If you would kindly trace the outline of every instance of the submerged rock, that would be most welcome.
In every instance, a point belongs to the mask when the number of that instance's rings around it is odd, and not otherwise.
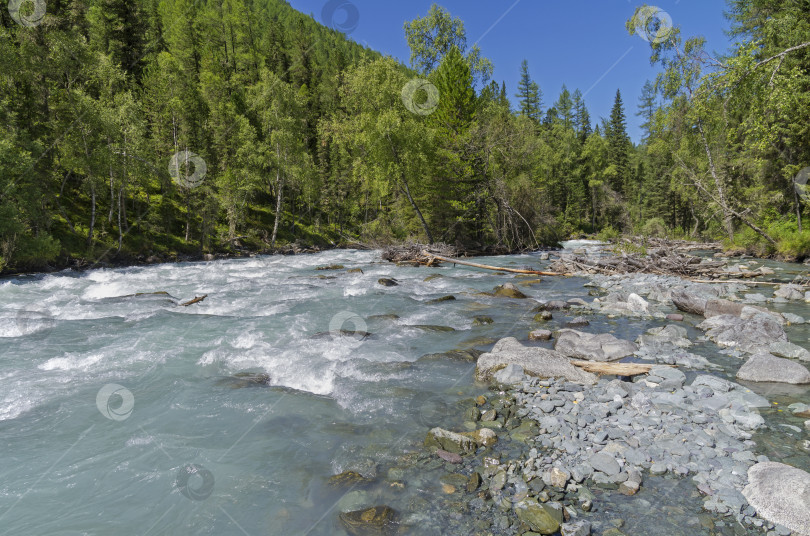
[[[470,454],[476,451],[477,445],[473,438],[466,435],[450,431],[436,427],[429,431],[424,443],[426,447],[434,447],[451,453],[460,454]]]
[[[455,296],[451,295],[447,295],[439,298],[429,300],[424,303],[431,304],[435,304],[442,303],[450,301],[454,301],[456,300]]]
[[[329,270],[342,270],[346,267],[340,264],[331,264],[333,265],[321,266],[317,267],[316,270],[324,271]]]
[[[450,332],[457,331],[453,328],[448,326],[432,325],[409,325],[406,327],[419,329],[424,331],[437,332]]]
[[[512,283],[505,283],[502,285],[496,286],[493,291],[495,296],[513,298],[520,299],[524,299],[528,297],[522,292]]]
[[[427,354],[419,358],[419,361],[431,361],[445,359],[468,362],[475,362],[483,352],[479,350],[471,349],[467,350],[451,350],[446,352]]]
[[[494,320],[488,316],[479,315],[474,317],[472,324],[473,326],[477,326],[493,324]]]
[[[569,329],[562,329],[558,333],[555,345],[555,350],[568,357],[600,362],[613,361],[629,356],[638,350],[636,344],[626,340],[619,339],[609,333],[599,334],[591,334]]]
[[[736,376],[740,380],[759,382],[777,382],[793,384],[810,384],[810,371],[802,365],[791,360],[778,357],[768,353],[759,353],[754,355],[741,367]]]
[[[339,474],[334,475],[327,480],[327,485],[333,488],[341,489],[346,488],[355,488],[359,486],[371,485],[375,480],[366,477],[354,471],[345,471]]]
[[[344,338],[352,338],[358,340],[364,340],[373,335],[370,332],[357,330],[347,330],[341,329],[339,330],[333,330],[314,334],[311,338],[314,339],[324,339],[331,338],[335,339]]]
[[[776,462],[761,462],[751,467],[748,471],[748,485],[743,489],[742,493],[749,503],[756,511],[757,515],[773,523],[779,524],[792,531],[799,536],[810,536],[810,474],[804,471],[791,466]]]
[[[490,379],[494,373],[510,364],[520,365],[526,373],[532,376],[543,378],[551,378],[562,377],[574,382],[588,384],[596,383],[596,376],[573,366],[565,356],[555,351],[537,347],[525,347],[513,337],[509,337],[499,340],[490,352],[481,355],[478,360],[476,370],[476,377],[480,382]]]
[[[531,530],[539,534],[546,535],[551,535],[559,531],[563,520],[562,506],[556,505],[539,503],[535,498],[525,498],[515,504],[514,509],[518,518],[529,526]]]
[[[219,380],[218,384],[227,386],[233,389],[236,389],[248,387],[266,387],[270,385],[271,378],[267,373],[247,372],[241,372],[233,375],[233,376]]]
[[[368,509],[346,512],[339,514],[339,518],[342,524],[348,533],[354,536],[393,536],[399,532],[398,513],[388,506],[376,506]]]
[[[381,278],[379,279],[378,280],[378,284],[388,287],[398,286],[398,281],[392,278]]]

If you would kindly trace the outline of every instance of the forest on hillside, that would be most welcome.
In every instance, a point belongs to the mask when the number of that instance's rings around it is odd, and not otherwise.
[[[801,258],[810,255],[810,230],[802,229],[806,184],[810,171],[810,0],[727,0],[728,30],[737,44],[722,57],[708,53],[704,40],[663,23],[654,7],[640,6],[626,28],[650,41],[650,61],[659,66],[659,76],[645,85],[639,103],[626,103],[618,91],[610,117],[593,120],[580,90],[563,88],[558,97],[546,95],[525,60],[517,88],[492,80],[493,65],[481,50],[468,44],[463,22],[438,5],[402,27],[411,50],[409,66],[364,47],[279,0],[48,0],[12,0],[0,14],[0,271],[64,266],[76,258],[90,262],[213,252],[269,251],[288,243],[338,245],[359,242],[379,244],[413,240],[459,244],[472,249],[494,244],[506,250],[537,248],[583,232],[610,238],[620,233],[726,240],[728,246]],[[633,145],[626,131],[627,113],[643,116],[645,138]]]

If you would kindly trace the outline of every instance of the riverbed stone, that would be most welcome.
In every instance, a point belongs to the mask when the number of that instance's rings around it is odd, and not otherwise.
[[[638,348],[637,344],[616,337],[608,333],[598,334],[591,334],[570,329],[563,329],[558,332],[555,344],[555,350],[568,357],[601,362],[614,361],[633,354]]]
[[[512,283],[505,283],[502,285],[497,286],[492,290],[495,296],[511,298],[522,299],[526,299],[527,297],[523,292],[519,290],[517,286]]]
[[[396,279],[390,278],[381,278],[379,279],[378,280],[378,284],[388,287],[398,286],[399,283],[398,283]]]
[[[736,377],[742,380],[757,382],[776,382],[794,384],[810,384],[810,371],[802,365],[796,362],[775,356],[769,353],[759,353],[751,356],[748,360],[739,370]]]
[[[773,354],[777,356],[782,357],[802,360],[803,361],[810,361],[810,351],[796,344],[786,341],[778,341],[769,345],[768,350]]]
[[[740,303],[736,303],[725,299],[713,299],[707,300],[705,309],[704,310],[704,315],[707,319],[715,316],[726,315],[740,316],[744,305]]]
[[[453,464],[458,464],[462,463],[463,459],[459,454],[446,451],[442,449],[437,449],[436,453],[438,457],[447,462]]]
[[[802,470],[785,464],[770,461],[755,464],[748,471],[748,483],[742,492],[747,501],[756,509],[758,516],[785,527],[801,536],[810,536],[810,474]]]
[[[574,520],[562,524],[561,531],[562,536],[589,536],[592,534],[591,523],[583,520]]]
[[[591,323],[587,319],[581,316],[578,316],[566,323],[566,326],[570,328],[577,327],[584,327],[589,325]]]
[[[365,536],[378,535],[383,536],[396,534],[398,527],[398,515],[395,510],[387,506],[377,506],[367,509],[340,513],[339,518],[343,526],[350,535],[357,536]]]
[[[601,472],[609,476],[614,476],[620,473],[621,469],[615,458],[609,454],[602,452],[593,455],[588,459],[588,463],[592,466],[595,471]]]
[[[529,333],[529,340],[534,341],[546,341],[552,339],[552,332],[548,330],[538,329],[539,330],[534,330]]]
[[[781,298],[788,300],[800,300],[804,298],[804,287],[800,285],[792,284],[782,284],[774,293],[774,297]]]
[[[520,383],[523,379],[525,375],[523,367],[513,363],[498,371],[493,374],[493,380],[499,384],[512,385]]]
[[[471,437],[436,427],[429,431],[424,443],[426,447],[435,447],[456,454],[467,454],[474,453],[477,447],[475,441]]]
[[[527,374],[541,378],[564,378],[575,383],[593,384],[596,380],[596,376],[571,365],[567,357],[555,351],[538,347],[525,347],[514,337],[508,337],[498,341],[490,352],[481,355],[477,362],[476,377],[480,382],[491,378],[494,373],[510,364],[520,365]]]
[[[671,298],[676,307],[680,310],[685,312],[703,316],[707,305],[707,299],[694,293],[684,290],[672,291]]]
[[[515,504],[514,509],[519,519],[528,525],[532,531],[542,535],[551,535],[560,530],[563,519],[563,515],[562,508],[557,505],[539,502],[533,498],[525,498]]]
[[[775,342],[787,342],[787,336],[779,322],[770,314],[759,311],[750,318],[742,318],[737,316],[724,314],[709,318],[700,323],[697,327],[705,331],[707,336],[717,344],[724,347],[731,347],[747,353],[754,353],[768,349],[769,345]]]

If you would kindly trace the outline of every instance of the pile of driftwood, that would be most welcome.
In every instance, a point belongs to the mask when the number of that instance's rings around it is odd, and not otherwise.
[[[685,277],[695,277],[710,278],[726,275],[722,270],[725,265],[725,261],[711,261],[695,256],[680,253],[671,249],[659,249],[650,251],[646,256],[635,254],[627,254],[604,256],[585,256],[564,254],[550,265],[552,270],[563,273],[578,272],[608,274],[645,273],[663,275],[675,275]]]
[[[626,237],[621,238],[621,242],[629,243],[635,245],[642,246],[649,249],[658,249],[665,248],[682,252],[701,251],[722,251],[722,244],[718,242],[695,242],[684,240],[669,239],[650,237],[643,237],[636,236],[628,238]]]
[[[389,246],[384,249],[382,253],[382,259],[391,262],[408,265],[437,266],[437,260],[434,255],[445,257],[455,257],[460,255],[459,249],[445,244],[439,244],[427,245],[415,243],[410,244]]]

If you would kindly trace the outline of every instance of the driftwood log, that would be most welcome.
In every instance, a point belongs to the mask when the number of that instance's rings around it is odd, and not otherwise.
[[[457,264],[495,271],[524,274],[551,276],[568,275],[555,272],[548,272],[531,270],[500,267],[493,266],[470,262],[457,259],[449,258],[437,255],[433,255],[425,251],[423,254],[438,260],[450,263]]]
[[[598,362],[590,361],[571,360],[571,364],[588,372],[603,375],[631,376],[645,374],[649,373],[653,366],[668,366],[672,367],[672,365],[658,365],[633,363]]]

